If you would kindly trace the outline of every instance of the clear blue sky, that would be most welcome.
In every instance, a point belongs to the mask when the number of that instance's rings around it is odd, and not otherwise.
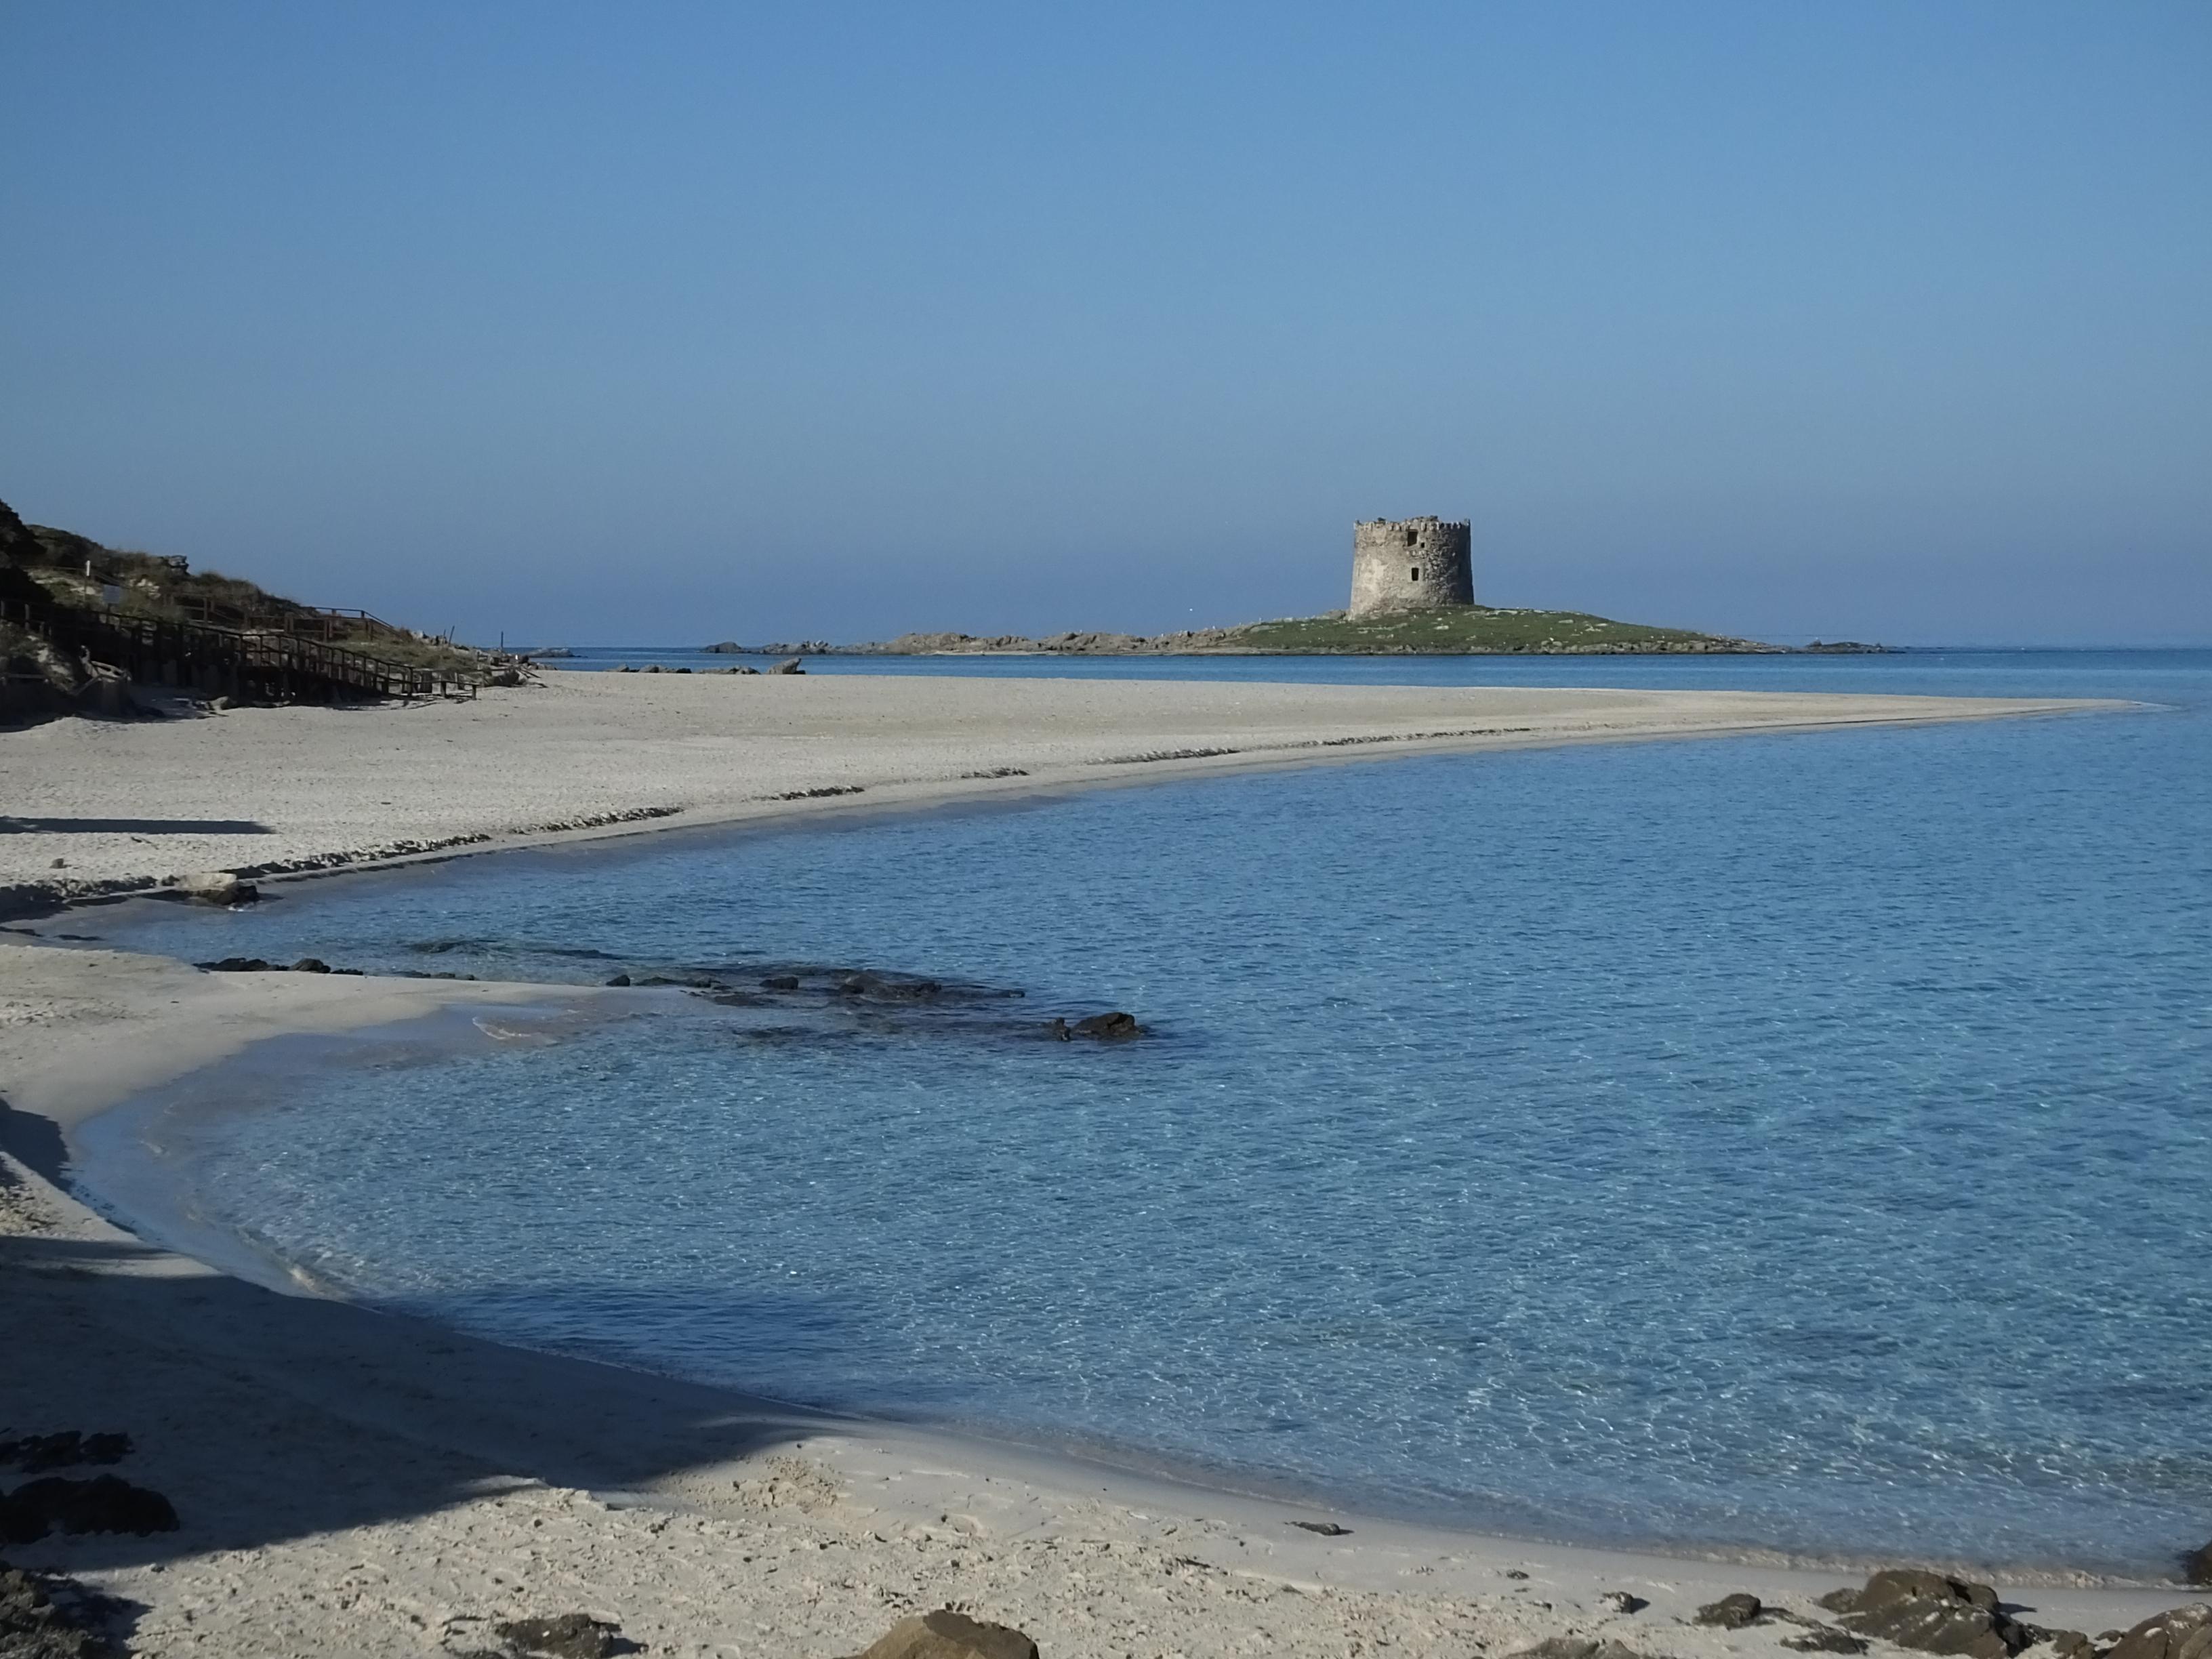
[[[1235,4],[218,3],[0,2],[0,494],[26,515],[464,635],[639,643],[1223,622],[1341,605],[1353,519],[1433,512],[1474,520],[1481,597],[1755,633],[1960,642],[2212,641],[2212,7],[2199,0]]]

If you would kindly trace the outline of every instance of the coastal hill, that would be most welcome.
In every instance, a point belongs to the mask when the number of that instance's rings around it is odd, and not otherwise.
[[[191,687],[249,702],[422,695],[462,689],[489,680],[500,669],[490,654],[381,620],[363,611],[322,609],[273,593],[250,581],[191,568],[185,559],[112,548],[72,532],[27,523],[0,501],[0,722],[70,712],[131,713],[131,681]]]
[[[921,655],[969,654],[1201,655],[1207,654],[1581,654],[1778,653],[1789,648],[1714,634],[1620,622],[1585,613],[1474,605],[1414,609],[1350,620],[1343,611],[1146,636],[1109,632],[1070,632],[1039,638],[1016,635],[978,636],[960,633],[908,633],[890,641],[846,646],[815,641],[747,647],[728,641],[705,648],[717,653]],[[1878,647],[1815,645],[1813,650],[1879,650]]]

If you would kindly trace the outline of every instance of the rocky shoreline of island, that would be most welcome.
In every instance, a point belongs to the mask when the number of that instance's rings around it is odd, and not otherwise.
[[[1622,623],[1579,613],[1462,606],[1354,620],[1335,611],[1318,617],[1144,635],[1104,630],[1071,630],[1036,636],[1011,634],[981,635],[957,631],[910,631],[885,641],[838,644],[826,640],[779,641],[754,645],[728,639],[700,647],[708,654],[778,657],[999,655],[1020,656],[1528,655],[1824,655],[1890,653],[1898,647],[1854,641],[1815,641],[1803,647],[1787,647],[1729,635]]]

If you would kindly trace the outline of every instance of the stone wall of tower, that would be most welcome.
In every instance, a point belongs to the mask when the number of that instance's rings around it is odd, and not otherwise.
[[[1433,516],[1400,520],[1363,521],[1355,525],[1352,579],[1347,615],[1352,617],[1445,605],[1467,605],[1474,603],[1469,523],[1439,520]]]

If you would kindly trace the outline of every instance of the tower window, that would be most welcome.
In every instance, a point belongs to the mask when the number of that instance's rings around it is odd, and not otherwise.
[[[1409,572],[1409,580],[1417,582],[1420,580],[1421,573],[1419,567],[1412,567]]]

